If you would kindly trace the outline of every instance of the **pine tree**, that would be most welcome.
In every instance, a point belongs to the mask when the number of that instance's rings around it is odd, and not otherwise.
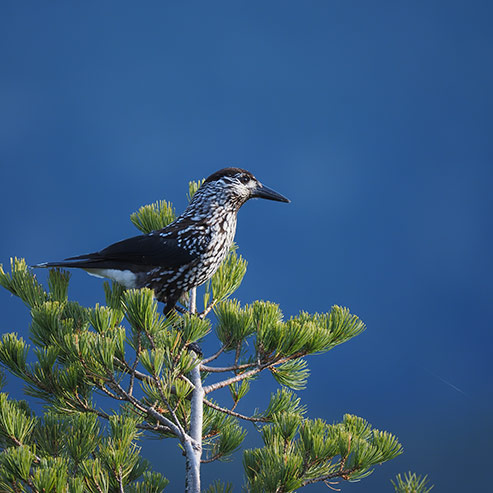
[[[200,464],[229,458],[240,446],[247,432],[242,425],[250,423],[262,435],[263,447],[243,451],[246,492],[289,492],[317,482],[357,481],[371,474],[375,465],[391,460],[403,451],[395,435],[372,428],[363,418],[347,414],[336,424],[310,418],[294,391],[305,387],[308,376],[306,356],[325,353],[365,331],[365,324],[345,307],[333,306],[328,313],[301,314],[286,319],[277,304],[263,301],[246,304],[231,298],[245,275],[247,263],[234,249],[205,288],[201,310],[197,310],[196,291],[191,291],[178,313],[167,318],[161,315],[151,290],[125,290],[117,284],[104,283],[106,304],[87,308],[68,298],[69,273],[55,268],[49,272],[48,290],[40,284],[23,259],[11,259],[10,274],[0,266],[0,284],[23,301],[33,317],[30,329],[31,346],[15,333],[4,334],[0,342],[0,363],[11,373],[25,382],[25,393],[46,403],[46,414],[37,417],[25,402],[12,400],[4,392],[0,396],[0,491],[65,492],[161,492],[168,482],[162,475],[150,471],[150,464],[141,457],[137,441],[147,435],[177,440],[186,459],[186,492],[200,493]],[[247,416],[236,411],[238,403],[250,390],[257,375],[269,371],[281,387],[271,395],[267,408]],[[164,200],[141,208],[130,219],[144,234],[167,225],[176,217],[172,206]],[[217,338],[220,347],[215,354],[200,357],[187,347],[207,336]],[[230,404],[213,399],[215,392],[226,387],[231,395]],[[211,493],[232,491],[232,486],[216,482],[206,490]],[[190,183],[189,199],[201,183]],[[213,311],[216,323],[210,322]]]

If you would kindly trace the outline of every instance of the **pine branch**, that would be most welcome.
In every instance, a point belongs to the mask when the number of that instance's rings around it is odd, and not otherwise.
[[[198,313],[198,316],[201,318],[205,318],[215,306],[217,304],[217,300],[213,300],[202,312]]]
[[[257,374],[270,365],[263,365],[258,367],[244,373],[235,376],[225,380],[207,386],[203,388],[205,395],[214,391],[228,386],[236,382],[242,381],[246,378],[249,378]]]
[[[165,397],[161,382],[159,378],[155,375],[153,375],[154,381],[157,385],[158,391],[163,402],[166,406],[174,421],[177,427],[179,428],[182,435],[185,435],[185,431],[183,426],[176,415],[176,414],[166,397]]]
[[[124,488],[122,474],[121,468],[120,468],[117,479],[118,481],[119,491],[120,493],[124,493]]]
[[[122,361],[116,358],[114,358],[121,370],[126,371],[132,375],[139,380],[142,381],[152,382],[153,380],[151,376],[141,372],[130,366],[127,361],[123,360]]]
[[[208,358],[203,359],[202,361],[201,370],[203,367],[203,365],[211,362],[219,357],[224,351],[227,347],[228,346],[222,345],[220,349],[214,354]],[[210,370],[205,370],[208,371]]]
[[[348,469],[343,469],[336,472],[332,473],[322,476],[310,479],[304,480],[300,486],[305,486],[319,482],[324,482],[332,479],[339,478],[346,480],[348,480],[351,474],[355,472],[360,468],[355,467]]]
[[[244,341],[238,341],[235,353],[234,365],[237,366],[238,366],[239,356],[240,358],[241,349],[243,342]]]
[[[120,396],[120,397],[114,394],[103,386],[98,386],[96,387],[108,396],[115,400],[121,400],[119,401],[126,400],[125,398]]]
[[[131,395],[126,392],[114,378],[112,378],[112,386],[114,386],[115,390],[136,408],[155,419],[168,428],[181,440],[185,439],[186,434],[181,426],[179,427],[170,420],[157,411],[152,407],[143,405],[140,401]]]
[[[98,482],[94,479],[94,484],[98,492],[99,493],[104,493],[103,489],[101,487]],[[89,478],[86,477],[84,480],[87,486],[89,491],[91,490],[91,485],[89,482]]]
[[[209,393],[232,384],[233,383],[238,382],[251,377],[268,368],[272,368],[276,366],[291,360],[300,358],[306,354],[303,353],[299,353],[286,357],[281,357],[262,364],[256,363],[257,367],[253,369],[230,378],[204,387],[205,394]]]
[[[147,431],[151,431],[156,432],[156,431],[163,432],[171,432],[170,428],[161,425],[157,423],[152,425],[150,424],[143,424],[141,423],[136,425],[137,428]]]
[[[91,413],[95,414],[99,417],[108,421],[110,420],[110,415],[104,412],[93,407],[91,407],[84,403],[81,399],[77,399],[77,401],[85,411]],[[171,431],[169,427],[160,425],[158,423],[151,425],[147,425],[140,423],[136,424],[137,428],[148,431],[154,431],[169,432]],[[126,401],[126,398],[116,396],[110,393],[109,393],[112,398],[116,400],[122,400]]]
[[[202,364],[200,368],[203,372],[204,371],[211,373],[218,373],[234,371],[243,370],[257,365],[257,363],[244,363],[246,364],[237,365],[237,364],[227,367],[213,367],[207,366]]]
[[[222,457],[222,454],[218,453],[219,454],[215,454],[213,457],[206,459],[202,459],[199,461],[203,464],[207,463],[211,463],[217,460]]]
[[[232,416],[238,418],[248,421],[253,422],[269,422],[268,418],[262,418],[252,417],[246,416],[226,408],[221,407],[218,405],[204,398],[204,403],[209,407],[221,412]]]

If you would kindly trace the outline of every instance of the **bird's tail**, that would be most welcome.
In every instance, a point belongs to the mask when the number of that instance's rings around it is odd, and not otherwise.
[[[39,263],[31,266],[37,268],[54,268],[58,267],[63,268],[83,268],[94,267],[95,264],[99,264],[98,259],[93,259],[88,256],[84,255],[85,256],[71,257],[66,259],[62,261],[46,262]]]

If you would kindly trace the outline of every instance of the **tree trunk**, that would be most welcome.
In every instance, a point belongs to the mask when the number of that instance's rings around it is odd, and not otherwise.
[[[204,397],[199,364],[190,372],[191,381],[194,386],[191,403],[190,430],[187,436],[184,444],[186,455],[186,493],[200,493],[201,489],[200,469],[202,450],[203,403]],[[196,313],[196,292],[195,288],[190,293],[190,313]],[[198,354],[195,358],[199,359]]]

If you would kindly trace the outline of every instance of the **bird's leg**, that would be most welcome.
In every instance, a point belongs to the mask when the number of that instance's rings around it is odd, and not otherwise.
[[[175,311],[175,307],[174,305],[172,306],[168,303],[164,306],[163,310],[163,314],[166,318],[170,318],[174,312]]]
[[[182,314],[188,313],[188,310],[181,306],[175,306],[172,311],[174,311],[178,312]],[[164,314],[164,309],[163,312]]]
[[[176,305],[182,293],[178,293],[178,295],[171,296],[161,300],[159,300],[164,302],[165,304],[163,311],[163,313],[168,319],[175,311],[179,311],[183,313],[180,308],[182,308],[177,306]]]

